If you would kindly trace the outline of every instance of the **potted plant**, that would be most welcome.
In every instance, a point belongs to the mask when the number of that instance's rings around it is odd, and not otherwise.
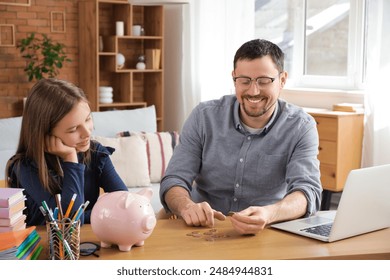
[[[20,44],[16,47],[19,48],[23,58],[25,58],[27,62],[27,66],[24,70],[28,76],[28,80],[31,81],[34,79],[39,80],[46,76],[50,78],[56,77],[59,73],[59,69],[63,67],[63,62],[71,62],[71,60],[67,58],[67,56],[64,51],[65,45],[57,42],[53,42],[46,34],[42,34],[42,38],[38,38],[35,33],[32,33],[20,41]]]

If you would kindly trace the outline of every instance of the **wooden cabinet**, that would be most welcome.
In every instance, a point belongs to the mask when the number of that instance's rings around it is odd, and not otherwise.
[[[331,111],[320,109],[307,109],[305,110],[316,119],[319,136],[319,153],[318,158],[320,162],[321,180],[324,190],[335,192],[342,191],[347,177],[351,169],[359,169],[361,165],[362,145],[364,122],[364,115],[361,113],[355,113]]]
[[[157,125],[159,131],[163,130],[164,85],[163,40],[164,10],[162,5],[151,6],[133,5],[126,0],[84,0],[79,2],[79,78],[80,87],[86,92],[93,111],[129,109],[156,105]],[[102,103],[99,99],[99,87],[113,87],[113,103]],[[144,69],[135,69],[140,55],[144,55],[148,66],[153,58],[155,66]],[[116,36],[116,21],[124,22],[124,36]],[[140,36],[132,34],[132,25],[141,25],[143,31]],[[117,64],[117,54],[122,54],[126,60],[122,68]],[[160,55],[152,58],[149,54],[153,51]]]

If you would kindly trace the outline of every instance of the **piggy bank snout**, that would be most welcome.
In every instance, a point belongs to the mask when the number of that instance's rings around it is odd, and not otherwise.
[[[156,224],[156,220],[155,216],[149,215],[151,216],[148,216],[144,218],[142,223],[142,227],[144,231],[149,231],[153,230]]]

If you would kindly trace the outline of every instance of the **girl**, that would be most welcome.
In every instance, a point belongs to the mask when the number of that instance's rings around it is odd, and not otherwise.
[[[45,223],[45,219],[39,208],[44,200],[52,210],[57,206],[55,196],[57,194],[61,194],[61,205],[65,212],[74,194],[77,195],[73,207],[73,212],[77,210],[81,204],[88,200],[89,205],[81,218],[81,223],[89,223],[91,210],[98,198],[101,186],[107,192],[127,190],[127,188],[115,170],[109,156],[114,152],[113,148],[103,146],[97,142],[91,140],[91,133],[93,129],[93,124],[90,107],[82,90],[69,82],[55,79],[42,79],[35,84],[29,93],[23,115],[19,142],[16,154],[7,162],[8,186],[15,188],[23,188],[26,196],[27,216],[26,225],[39,225]]]

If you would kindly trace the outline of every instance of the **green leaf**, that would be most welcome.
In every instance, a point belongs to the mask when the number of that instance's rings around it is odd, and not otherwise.
[[[70,63],[72,60],[67,57],[64,49],[65,45],[58,42],[54,42],[45,34],[41,34],[41,38],[36,37],[34,31],[25,38],[21,39],[19,44],[17,46],[20,50],[21,56],[26,60],[28,64],[24,70],[28,77],[29,81],[32,81],[34,78],[38,80],[42,78],[44,73],[50,77],[54,77],[58,75],[60,70],[63,66],[63,61]]]

